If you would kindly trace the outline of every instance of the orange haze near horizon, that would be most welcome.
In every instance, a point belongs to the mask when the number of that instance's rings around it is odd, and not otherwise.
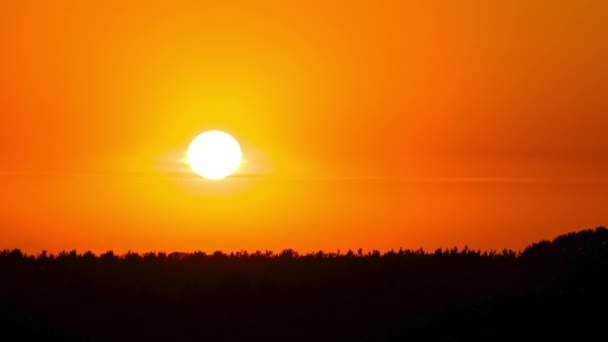
[[[0,248],[20,248],[28,252],[72,250],[113,251],[278,250],[292,248],[302,252],[321,250],[424,248],[467,246],[477,249],[523,248],[530,243],[566,232],[608,224],[608,160],[608,2],[600,0],[481,1],[319,1],[295,3],[280,1],[58,1],[4,0],[0,6]],[[193,174],[184,160],[188,144],[197,134],[210,129],[224,130],[240,141],[245,161],[235,176],[211,183]]]

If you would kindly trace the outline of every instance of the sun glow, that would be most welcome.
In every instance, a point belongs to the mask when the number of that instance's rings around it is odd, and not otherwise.
[[[188,160],[192,170],[204,178],[212,180],[216,180],[224,178],[234,173],[241,163],[242,153],[239,143],[230,135],[221,131],[208,131],[197,136],[191,143],[188,150]]]

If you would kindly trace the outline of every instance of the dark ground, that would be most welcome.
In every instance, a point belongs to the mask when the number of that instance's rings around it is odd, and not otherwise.
[[[456,249],[431,252],[405,250],[396,252],[298,255],[289,249],[279,254],[264,253],[210,254],[129,254],[118,257],[109,252],[100,256],[73,252],[54,255],[25,256],[18,250],[0,252],[0,340],[97,340],[101,341],[198,340],[408,340],[458,341],[462,340],[513,341],[543,340],[608,341],[608,229],[599,228],[560,236],[551,242],[545,241],[533,244],[520,254],[506,250],[498,253]]]

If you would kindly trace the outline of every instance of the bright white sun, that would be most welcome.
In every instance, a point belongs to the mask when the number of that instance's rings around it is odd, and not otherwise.
[[[194,172],[207,179],[216,180],[226,177],[234,173],[241,163],[242,153],[239,143],[230,135],[224,132],[215,130],[205,132],[197,136],[191,143],[188,150],[188,160],[190,165]]]

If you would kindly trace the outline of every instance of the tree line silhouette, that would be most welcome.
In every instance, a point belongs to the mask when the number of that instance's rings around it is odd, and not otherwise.
[[[119,256],[110,251],[98,256],[90,252],[80,254],[75,251],[52,254],[26,255],[17,249],[0,251],[0,340],[179,340],[194,339],[217,340],[257,339],[274,340],[386,340],[394,339],[493,340],[606,340],[608,332],[604,327],[608,312],[608,229],[600,227],[560,236],[553,240],[534,243],[521,252],[509,250],[491,251],[452,248],[432,251],[402,249],[385,253],[356,251],[300,254],[290,248],[278,253],[267,251],[223,253],[128,253]]]

